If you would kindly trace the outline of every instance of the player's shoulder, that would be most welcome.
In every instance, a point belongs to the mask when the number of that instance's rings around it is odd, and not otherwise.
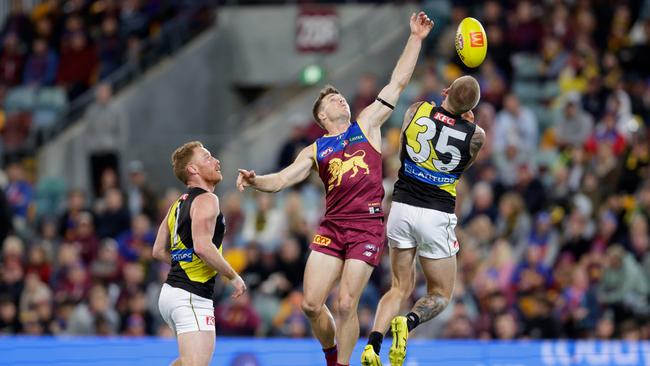
[[[213,192],[205,191],[205,192],[198,194],[194,199],[192,203],[192,211],[198,211],[196,210],[204,211],[207,213],[211,213],[218,212],[219,208],[219,199],[217,195]]]

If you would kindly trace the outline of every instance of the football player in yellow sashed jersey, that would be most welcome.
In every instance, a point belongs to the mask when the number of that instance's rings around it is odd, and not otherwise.
[[[180,356],[172,365],[208,365],[212,359],[215,343],[215,327],[214,306],[212,298],[215,278],[218,273],[227,278],[235,290],[232,296],[237,297],[245,292],[246,287],[243,281],[221,254],[221,244],[225,230],[224,219],[220,211],[218,198],[213,192],[216,186],[222,179],[220,162],[198,141],[187,143],[175,150],[172,156],[173,174],[187,186],[187,191],[174,202],[160,226],[153,248],[153,257],[171,264],[171,268],[159,298],[159,309],[164,320],[172,329],[177,337]]]
[[[379,353],[384,334],[390,325],[393,337],[389,358],[392,366],[402,366],[406,355],[406,343],[409,332],[419,324],[435,317],[446,307],[451,298],[456,276],[456,254],[460,248],[454,231],[457,221],[455,213],[456,185],[462,174],[474,161],[485,140],[485,132],[475,124],[472,110],[480,101],[480,90],[478,82],[470,76],[464,76],[457,79],[447,88],[442,91],[444,99],[440,107],[428,102],[419,102],[410,106],[404,117],[400,158],[402,163],[394,189],[393,202],[387,224],[392,270],[392,287],[381,299],[378,307],[372,332],[362,355],[362,366],[380,366]],[[397,316],[402,302],[410,296],[414,288],[416,254],[419,259],[427,284],[427,294],[419,299],[406,316]]]

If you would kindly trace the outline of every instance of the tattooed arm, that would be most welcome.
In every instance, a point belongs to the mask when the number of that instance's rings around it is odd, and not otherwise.
[[[481,127],[477,125],[474,133],[470,141],[470,159],[466,167],[467,169],[473,164],[476,159],[478,155],[479,151],[485,142],[486,138],[485,131]]]

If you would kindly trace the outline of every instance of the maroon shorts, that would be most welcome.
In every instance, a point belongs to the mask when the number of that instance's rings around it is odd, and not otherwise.
[[[310,246],[311,249],[328,255],[334,256],[343,260],[351,259],[355,259],[363,261],[373,266],[377,266],[381,259],[386,239],[383,218],[353,219],[332,219],[324,218],[321,222],[320,226]]]

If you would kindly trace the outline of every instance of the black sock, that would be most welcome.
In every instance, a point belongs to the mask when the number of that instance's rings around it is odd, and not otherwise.
[[[374,331],[370,333],[368,340],[368,344],[372,345],[372,346],[374,350],[377,355],[380,353],[381,345],[384,336],[383,334],[379,332]]]
[[[409,332],[419,325],[420,321],[419,316],[413,312],[410,312],[410,313],[406,315],[407,320],[407,324],[408,330]]]

